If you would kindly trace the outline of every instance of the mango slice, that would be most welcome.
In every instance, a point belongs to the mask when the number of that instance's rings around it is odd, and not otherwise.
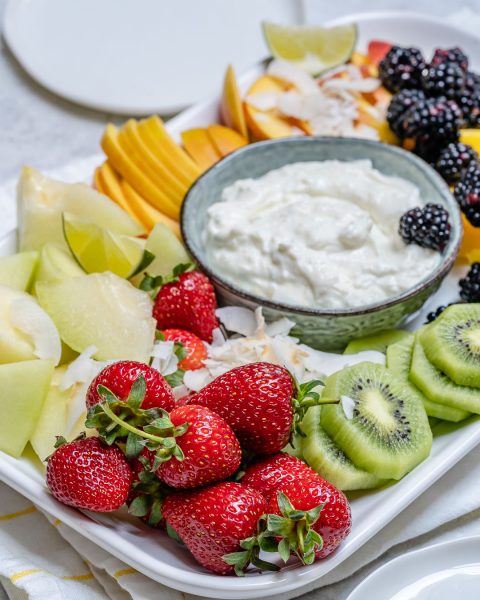
[[[241,147],[249,144],[246,138],[235,131],[234,129],[220,125],[215,124],[207,127],[207,132],[210,139],[217,151],[222,157],[227,155]]]
[[[205,170],[217,162],[221,158],[221,154],[217,150],[207,134],[207,130],[203,128],[193,128],[182,132],[181,137],[184,148],[201,169]]]
[[[179,206],[159,188],[155,184],[130,158],[121,146],[118,136],[118,131],[116,127],[109,123],[105,130],[101,143],[102,148],[116,171],[122,175],[134,188],[154,206],[159,210],[167,214],[170,218],[178,220],[179,216]]]
[[[162,223],[166,226],[176,235],[178,239],[181,239],[180,228],[178,222],[170,218],[158,210],[150,204],[126,181],[122,179],[121,186],[124,194],[132,210],[137,214],[139,219],[144,223],[146,227],[150,230],[158,223]]]
[[[221,112],[222,118],[226,125],[236,131],[246,139],[248,135],[247,125],[242,106],[242,102],[240,92],[233,67],[230,64],[227,68],[224,78],[221,102]]]

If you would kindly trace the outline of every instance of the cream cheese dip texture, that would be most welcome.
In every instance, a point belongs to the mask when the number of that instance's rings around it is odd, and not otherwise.
[[[409,209],[425,203],[420,197],[418,188],[404,179],[385,175],[376,170],[368,160],[346,162],[333,161],[294,163],[272,171],[257,179],[240,179],[223,190],[221,201],[210,206],[204,238],[209,264],[222,276],[243,290],[269,299],[303,307],[330,308],[358,307],[387,299],[413,287],[439,264],[440,256],[437,252],[414,245],[405,245],[398,233],[399,218]]]

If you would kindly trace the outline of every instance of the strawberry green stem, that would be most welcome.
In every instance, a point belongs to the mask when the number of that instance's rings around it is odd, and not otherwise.
[[[139,436],[162,445],[165,439],[148,433],[142,430],[135,427],[124,421],[111,410],[107,403],[102,403],[101,406],[102,409],[109,418],[117,424],[129,431]]]

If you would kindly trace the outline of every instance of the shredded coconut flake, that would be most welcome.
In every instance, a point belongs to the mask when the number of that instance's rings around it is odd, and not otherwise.
[[[216,310],[216,314],[219,319],[227,330],[234,333],[238,333],[244,336],[248,336],[253,335],[258,325],[255,315],[251,310],[243,307],[230,306],[228,307],[220,308]]]
[[[156,341],[153,347],[151,355],[152,356],[151,367],[159,371],[164,376],[172,374],[178,369],[178,358],[175,352],[175,346],[173,341]]]

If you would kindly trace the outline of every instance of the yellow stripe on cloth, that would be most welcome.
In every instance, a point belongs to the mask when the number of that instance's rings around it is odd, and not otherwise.
[[[94,578],[93,574],[91,572],[80,575],[62,576],[61,579],[68,581],[81,581],[90,580]]]
[[[131,574],[136,574],[138,571],[136,569],[132,568],[124,568],[126,569],[121,569],[115,572],[113,576],[114,576],[115,579],[117,579],[123,576]]]
[[[14,519],[18,517],[19,517],[33,513],[37,511],[36,507],[32,505],[32,506],[29,507],[20,511],[4,515],[0,515],[0,521],[6,521]]]
[[[9,578],[12,583],[15,583],[22,578],[32,574],[44,572],[46,572],[42,569],[27,569],[29,570],[24,570],[16,573],[10,576]]]

